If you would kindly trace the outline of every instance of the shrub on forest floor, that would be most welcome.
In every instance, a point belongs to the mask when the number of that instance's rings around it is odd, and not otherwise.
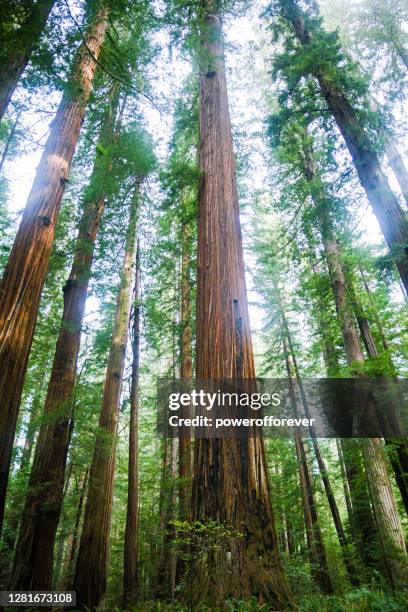
[[[394,597],[389,594],[379,591],[373,591],[366,587],[347,592],[343,597],[322,595],[308,595],[299,599],[299,612],[314,612],[318,610],[321,612],[404,612],[408,609],[408,599],[404,596],[400,596]]]

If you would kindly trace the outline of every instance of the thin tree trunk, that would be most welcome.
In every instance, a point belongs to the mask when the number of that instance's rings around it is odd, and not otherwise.
[[[180,377],[183,382],[183,390],[191,386],[193,372],[192,363],[192,338],[191,305],[190,255],[192,243],[191,225],[183,218],[181,229],[181,244],[182,248],[181,263],[181,301],[180,316],[181,330],[180,353]],[[179,453],[178,466],[179,485],[178,489],[179,499],[179,521],[188,521],[191,517],[191,491],[192,469],[192,451],[191,428],[185,427],[179,429],[178,444]],[[186,565],[182,558],[177,558],[176,583],[181,581]],[[191,405],[181,407],[180,418],[191,418],[192,414]]]
[[[407,579],[407,557],[401,524],[387,471],[384,453],[379,439],[362,439],[362,445],[366,471],[373,507],[375,519],[382,544],[384,558],[390,574],[391,582],[395,588]],[[364,356],[359,341],[357,330],[347,301],[345,280],[339,257],[338,247],[334,240],[324,237],[323,239],[335,297],[340,325],[342,329],[349,364],[353,368],[356,364],[364,363]],[[394,544],[390,548],[390,542]]]
[[[136,274],[134,296],[133,328],[132,349],[133,355],[130,400],[129,451],[128,470],[128,492],[124,550],[124,601],[125,607],[136,602],[138,595],[138,539],[139,505],[138,445],[138,423],[139,401],[139,372],[140,350],[140,294],[141,273],[140,266],[140,244],[138,240],[136,255]]]
[[[191,291],[190,268],[191,229],[185,221],[182,226],[182,256],[181,279],[181,311],[180,315],[181,325],[181,344],[180,367],[180,378],[188,384],[192,377],[192,337],[191,314]],[[188,520],[190,515],[191,503],[192,452],[191,437],[191,430],[184,427],[179,438],[179,472],[180,484],[179,489],[180,521]],[[191,417],[191,406],[185,406],[180,416],[186,418]]]
[[[388,352],[390,347],[385,334],[383,326],[378,313],[374,307],[372,297],[372,293],[370,288],[365,274],[363,268],[359,265],[359,270],[361,278],[363,282],[365,290],[370,301],[371,306],[374,310],[374,318],[381,340],[384,351]]]
[[[393,39],[392,43],[401,61],[404,65],[407,71],[408,71],[408,53],[407,51],[402,44],[394,40]]]
[[[53,556],[55,539],[63,500],[62,493],[72,411],[72,396],[75,385],[77,364],[83,320],[97,234],[104,207],[107,188],[106,182],[112,165],[111,152],[98,153],[85,197],[71,272],[63,289],[64,297],[64,307],[44,409],[45,420],[41,427],[35,453],[14,561],[11,583],[14,589],[49,590],[52,580]],[[112,108],[109,102],[101,132],[100,143],[109,148],[113,135],[113,123],[117,100]]]
[[[408,576],[408,560],[402,528],[389,478],[384,454],[380,440],[367,438],[362,440],[362,445],[367,477],[372,500],[374,515],[383,548],[383,553],[390,575],[392,584],[396,589]],[[334,236],[328,211],[326,198],[323,185],[310,150],[305,143],[303,149],[305,164],[304,171],[307,179],[311,181],[311,192],[316,208],[327,263],[339,322],[349,365],[360,376],[358,369],[359,364],[364,364],[365,361],[351,307],[347,295],[347,289],[346,280],[339,250],[339,246]],[[393,559],[398,556],[398,563]]]
[[[225,73],[221,20],[209,2],[202,20],[201,32],[200,91],[200,157],[201,179],[199,196],[198,248],[197,329],[197,360],[196,375],[198,380],[219,379],[255,379],[255,374],[248,313],[235,169]],[[195,572],[194,580],[201,581],[202,589],[196,596],[210,599],[213,604],[229,596],[246,599],[254,595],[281,610],[291,599],[281,563],[271,502],[269,481],[262,435],[258,430],[255,436],[241,441],[234,439],[197,439],[195,445],[192,503],[192,520],[205,522],[211,520],[231,526],[237,531],[245,533],[245,539],[231,544],[231,562],[228,566],[228,575],[217,566],[217,560],[209,564],[206,570],[208,580],[204,582],[199,569]]]
[[[408,444],[406,438],[391,438],[385,437],[385,443],[389,451],[388,455],[395,475],[396,480],[406,512],[408,513]],[[379,355],[368,321],[364,314],[363,308],[356,294],[352,283],[349,283],[349,292],[355,311],[356,317],[360,330],[369,358],[373,359],[377,359]],[[390,357],[387,352],[389,366],[393,373],[395,373],[395,368]],[[397,414],[398,410],[391,405],[387,407],[390,415],[392,409]],[[385,378],[384,386],[388,385]],[[394,422],[398,425],[397,421]]]
[[[336,438],[336,444],[337,452],[339,459],[340,471],[342,479],[343,488],[348,517],[350,525],[352,524],[353,510],[351,499],[350,488],[347,478],[346,473],[344,462],[343,452],[340,441]]]
[[[333,491],[326,466],[313,428],[309,427],[314,450],[329,506],[341,549],[346,570],[352,585],[358,584],[354,565],[350,553],[346,536],[341,519],[338,507]],[[306,417],[310,419],[310,413],[306,395],[300,373],[289,327],[283,307],[280,300],[280,296],[278,296],[282,319],[284,332],[288,346],[288,351],[293,367],[299,389]]]
[[[312,476],[307,459],[306,451],[304,442],[296,429],[295,436],[295,442],[302,496],[302,501],[306,531],[313,577],[324,593],[332,593],[332,586],[327,561],[326,552],[320,528],[317,507],[313,487]],[[293,376],[293,366],[286,336],[286,333],[282,333],[282,337],[286,368],[288,378],[290,402],[295,415],[298,416],[296,397]]]
[[[364,568],[376,565],[372,552],[377,531],[371,509],[368,491],[366,484],[366,478],[354,446],[354,440],[341,440],[339,446],[343,457],[345,475],[344,484],[350,492],[350,501],[346,495],[347,508],[352,535],[363,564],[356,573],[356,577],[364,572]],[[337,357],[333,351],[334,339],[327,323],[330,316],[326,311],[326,307],[321,299],[318,303],[319,311],[319,328],[324,347],[323,348],[328,376],[336,375],[339,371],[339,365],[337,361]]]
[[[157,565],[156,583],[155,588],[157,598],[174,600],[176,582],[177,564],[177,557],[174,553],[172,543],[176,535],[175,529],[172,522],[177,516],[176,509],[177,503],[177,491],[176,482],[179,463],[178,439],[174,437],[164,440],[163,466],[160,499],[160,528],[161,544],[159,552],[159,559]],[[178,358],[177,348],[178,350],[177,320],[175,312],[172,328],[172,375],[173,383],[175,383]],[[174,303],[178,303],[177,281],[174,285]],[[176,277],[179,278],[178,266],[176,268]]]
[[[393,135],[384,123],[380,127],[380,133],[384,140],[385,153],[400,187],[403,197],[408,205],[408,171],[400,154]],[[377,113],[381,122],[382,116],[380,106],[374,97],[369,92],[368,97],[368,103],[372,112]]]
[[[158,558],[155,591],[155,598],[160,599],[173,599],[175,584],[175,564],[178,560],[172,551],[171,541],[174,537],[174,529],[170,522],[176,516],[174,512],[176,507],[176,490],[175,481],[177,477],[177,438],[170,438],[165,440],[160,497],[159,530],[161,541]]]
[[[61,201],[69,174],[69,169],[79,135],[92,85],[96,64],[88,49],[97,57],[103,42],[107,25],[108,8],[105,3],[100,3],[86,34],[86,45],[82,44],[78,51],[70,78],[59,107],[46,145],[0,287],[0,395],[2,399],[0,414],[0,529],[2,524],[11,453],[26,369],[37,317],[40,299],[53,242],[54,232]]]
[[[0,66],[0,122],[3,117],[16,87],[21,76],[28,63],[32,53],[39,40],[55,1],[56,0],[38,0],[35,2],[31,2],[31,10],[26,20],[16,32],[14,39],[5,53],[3,52],[3,60]]]
[[[60,586],[60,590],[63,591],[70,590],[72,585],[73,575],[78,548],[78,540],[83,507],[86,496],[87,486],[88,486],[89,468],[82,475],[79,485],[79,498],[75,516],[74,526],[72,531],[69,535],[68,543],[67,543],[64,567],[62,571],[62,578]]]
[[[22,109],[20,109],[14,121],[11,129],[7,138],[7,140],[1,157],[0,164],[0,175],[1,175],[5,161],[7,160],[7,158],[13,138],[17,128],[20,116],[22,112]]]
[[[404,212],[400,206],[397,198],[390,188],[387,178],[381,168],[377,152],[370,140],[355,110],[347,97],[336,83],[329,72],[320,63],[316,63],[312,73],[318,81],[322,95],[325,99],[350,152],[360,180],[392,254],[395,258],[395,264],[398,270],[406,290],[408,290],[408,221]],[[295,33],[301,44],[306,48],[313,40],[313,32],[309,29],[296,0],[281,0],[282,11],[291,22]]]
[[[105,593],[109,552],[116,451],[116,437],[118,420],[130,314],[135,271],[136,234],[139,199],[139,185],[133,195],[126,238],[125,254],[121,276],[111,343],[98,428],[90,473],[88,494],[76,568],[74,586],[80,604],[92,610],[98,606]]]
[[[392,169],[397,180],[406,203],[408,204],[408,171],[403,159],[401,156],[393,138],[391,134],[385,134],[385,151]]]

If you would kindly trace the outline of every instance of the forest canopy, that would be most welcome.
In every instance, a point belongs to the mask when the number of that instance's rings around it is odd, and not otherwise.
[[[199,610],[402,611],[408,609],[408,423],[406,381],[408,370],[407,300],[408,290],[408,6],[405,0],[227,0],[132,0],[7,0],[0,7],[0,606],[39,609],[40,594],[50,610]],[[352,423],[346,435],[334,427],[323,437],[309,391],[312,386],[332,390],[318,408]],[[223,395],[238,396],[224,424],[206,429]],[[268,436],[268,427],[288,422],[290,431]],[[245,421],[245,434],[229,431],[238,420]],[[161,388],[168,394],[161,409]]]

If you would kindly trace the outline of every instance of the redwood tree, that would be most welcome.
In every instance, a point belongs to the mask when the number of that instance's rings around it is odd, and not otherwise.
[[[14,560],[10,584],[13,589],[41,589],[46,590],[51,589],[54,545],[63,499],[63,489],[72,407],[72,396],[75,385],[77,364],[83,320],[96,240],[100,221],[103,211],[108,188],[108,178],[114,162],[114,123],[118,100],[118,88],[115,84],[104,114],[95,162],[89,184],[85,192],[82,212],[71,271],[63,288],[64,304],[62,317],[44,409],[44,422],[41,427],[36,447]]]
[[[222,28],[217,3],[206,2],[201,21],[201,39],[199,112],[200,140],[199,146],[201,179],[199,197],[198,244],[197,327],[197,352],[196,373],[197,379],[254,379],[255,373],[249,323],[235,168],[224,61]],[[229,596],[244,598],[255,596],[282,610],[291,598],[282,568],[270,496],[269,480],[261,431],[255,436],[241,441],[234,439],[197,439],[195,446],[192,504],[192,519],[198,521],[212,520],[229,525],[245,535],[243,539],[232,544],[232,561],[228,575],[213,566],[209,568],[209,581],[200,594],[216,600]]]
[[[118,294],[116,309],[104,386],[102,402],[89,480],[89,487],[75,573],[74,585],[80,604],[92,609],[98,606],[105,593],[107,574],[116,454],[116,437],[128,335],[128,331],[135,272],[136,237],[139,202],[140,179],[137,179],[131,202],[129,221],[126,234],[125,252]]]
[[[140,301],[141,293],[140,244],[138,240],[136,255],[136,272],[134,296],[132,351],[133,355],[130,401],[129,447],[128,470],[128,492],[124,552],[124,605],[134,604],[138,595],[138,574],[137,565],[138,561],[139,495],[138,452],[138,424],[139,402],[139,378],[140,356],[140,331],[141,309]]]
[[[70,166],[82,125],[96,67],[96,61],[104,40],[109,10],[109,4],[104,0],[100,0],[97,4],[83,42],[77,52],[71,73],[49,135],[7,265],[0,286],[0,395],[2,399],[0,414],[0,527],[2,522],[12,446],[26,369],[37,317],[40,299],[52,246],[55,228],[62,198],[69,175]]]
[[[302,9],[298,0],[274,0],[270,7],[273,15],[275,5],[284,19],[284,24],[290,23],[297,42],[292,53],[281,64],[281,68],[291,74],[290,79],[299,82],[301,75],[308,74],[315,79],[329,111],[332,115],[346,143],[363,187],[389,247],[406,290],[408,290],[408,221],[405,213],[390,187],[386,176],[381,167],[378,152],[361,113],[356,110],[352,87],[362,96],[361,84],[352,82],[357,80],[350,70],[345,69],[346,59],[335,36],[324,31],[318,11],[317,4],[312,0],[307,1],[307,10]]]
[[[5,113],[14,91],[23,72],[40,37],[52,8],[56,0],[32,0],[24,4],[29,8],[24,13],[23,19],[19,27],[15,29],[15,16],[11,15],[13,23],[7,23],[7,15],[1,15],[5,18],[0,29],[0,122]],[[11,3],[11,10],[16,7]]]

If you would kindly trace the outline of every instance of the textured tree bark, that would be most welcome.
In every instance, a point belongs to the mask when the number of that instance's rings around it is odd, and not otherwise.
[[[80,340],[95,246],[100,220],[103,212],[107,188],[107,181],[112,165],[112,151],[108,148],[112,142],[114,117],[117,104],[117,98],[112,107],[109,101],[101,131],[100,142],[106,152],[102,155],[97,152],[93,170],[85,196],[71,271],[63,290],[64,304],[62,317],[44,409],[45,420],[41,427],[36,447],[15,554],[10,586],[15,590],[22,589],[47,590],[51,589],[54,545],[63,499],[63,488],[66,458],[69,444],[69,432],[72,413],[72,396],[75,386],[77,362],[80,345]]]
[[[70,78],[55,118],[33,185],[0,287],[0,395],[2,399],[0,414],[0,529],[2,523],[11,453],[24,379],[38,312],[39,303],[53,242],[54,232],[61,201],[68,178],[70,165],[74,153],[92,86],[96,63],[83,43],[78,51]],[[108,8],[103,2],[98,7],[86,34],[86,42],[94,57],[98,56],[103,42],[107,25]]]
[[[387,178],[381,168],[378,155],[346,94],[340,89],[331,75],[325,71],[320,64],[316,64],[313,73],[319,84],[321,91],[343,137],[351,155],[361,183],[366,193],[394,259],[402,281],[406,290],[408,290],[408,220],[395,195],[390,188]],[[306,47],[313,41],[313,34],[308,28],[304,18],[296,0],[281,0],[282,11],[291,22],[296,35],[301,44]]]
[[[368,438],[361,441],[362,445],[366,471],[376,524],[381,539],[383,554],[389,573],[390,581],[395,589],[407,579],[408,563],[402,528],[388,474],[384,454],[380,440]],[[337,245],[334,239],[329,239],[323,238],[328,265],[332,280],[333,292],[335,297],[339,321],[341,327],[347,355],[350,366],[360,363],[364,363],[364,356],[359,342],[358,333],[347,301],[345,280]]]
[[[390,438],[386,437],[384,441],[389,451],[389,457],[406,512],[408,513],[408,445],[405,438]],[[349,292],[355,312],[361,335],[369,357],[374,360],[379,357],[375,341],[372,335],[369,323],[364,314],[362,305],[357,297],[352,283],[349,283]],[[389,366],[393,373],[395,373],[395,368],[391,358],[387,352]],[[395,425],[398,426],[398,416],[395,420]],[[384,380],[384,386],[387,387],[387,380]],[[385,436],[388,432],[384,431]]]
[[[98,606],[106,591],[106,583],[109,548],[116,452],[116,437],[127,342],[129,322],[135,273],[136,232],[137,226],[139,194],[138,185],[133,196],[126,238],[125,252],[107,367],[99,423],[90,473],[88,494],[75,574],[74,587],[77,593],[79,604],[92,610]]]
[[[140,245],[138,241],[136,255],[136,274],[134,296],[133,328],[132,349],[133,355],[130,400],[129,451],[128,470],[128,492],[124,550],[124,602],[125,606],[136,602],[138,595],[138,539],[139,503],[138,443],[139,382],[140,342],[140,294],[141,273],[140,264]]]
[[[408,560],[402,528],[395,501],[388,475],[386,463],[381,441],[374,438],[366,438],[361,441],[366,471],[376,525],[381,539],[384,559],[389,572],[390,582],[396,590],[407,578],[408,574]],[[327,208],[323,184],[317,172],[316,166],[309,150],[304,146],[305,166],[305,175],[311,181],[312,189],[312,195],[316,208],[327,263],[329,271],[338,318],[349,365],[353,368],[365,361],[351,305],[347,295],[347,285],[338,244],[334,236]],[[368,346],[370,348],[374,342],[371,336]],[[356,374],[360,375],[357,369]]]
[[[375,541],[377,531],[375,525],[370,503],[368,490],[366,484],[366,478],[354,446],[354,440],[344,440],[338,441],[339,457],[341,452],[341,467],[344,471],[343,485],[345,489],[345,495],[350,527],[355,542],[361,559],[363,563],[354,574],[363,575],[365,567],[369,567],[378,565],[371,552]],[[319,329],[324,346],[324,354],[329,357],[325,360],[328,376],[334,376],[340,371],[336,356],[333,350],[333,341],[330,331],[326,326],[327,316],[325,305],[319,300]],[[339,541],[342,541],[341,532],[338,531]]]
[[[190,269],[191,229],[187,223],[183,221],[182,230],[182,255],[181,278],[181,313],[180,311],[181,331],[180,378],[187,383],[192,380],[192,337],[191,314],[191,290]],[[192,453],[191,436],[191,431],[188,429],[183,429],[182,434],[179,439],[179,475],[180,481],[179,492],[180,520],[188,520],[190,516],[191,502]],[[191,406],[185,406],[183,412],[183,417],[188,418],[191,414]]]
[[[295,433],[295,443],[302,497],[302,503],[307,537],[312,573],[315,580],[323,592],[330,593],[333,591],[327,562],[326,552],[320,528],[317,507],[313,487],[312,475],[308,463],[305,445],[297,430]],[[282,338],[289,388],[289,395],[293,413],[298,417],[296,397],[293,378],[294,370],[287,339],[286,333],[282,328]]]
[[[200,91],[200,166],[202,175],[199,194],[197,318],[197,356],[196,379],[253,379],[255,374],[249,325],[238,201],[223,52],[223,41],[220,17],[208,3],[201,30]],[[200,586],[201,592],[196,594],[214,603],[229,596],[246,599],[253,595],[267,602],[276,609],[283,609],[291,599],[281,564],[270,497],[269,480],[262,437],[259,431],[257,436],[241,441],[233,439],[197,439],[195,445],[192,502],[192,520],[205,521],[211,520],[231,526],[244,534],[244,539],[231,544],[231,563],[220,572],[215,561],[208,568],[208,581]],[[202,578],[197,570],[193,578],[199,582]]]
[[[28,63],[34,49],[39,40],[55,1],[56,0],[39,0],[31,3],[30,11],[26,20],[16,32],[14,39],[2,53],[2,60],[0,66],[0,122],[3,117],[19,80]]]
[[[404,535],[393,492],[391,488],[381,440],[375,437],[374,439],[362,439],[363,453],[367,477],[377,526],[381,539],[384,561],[388,571],[391,584],[396,593],[407,586],[408,574],[408,559]]]

